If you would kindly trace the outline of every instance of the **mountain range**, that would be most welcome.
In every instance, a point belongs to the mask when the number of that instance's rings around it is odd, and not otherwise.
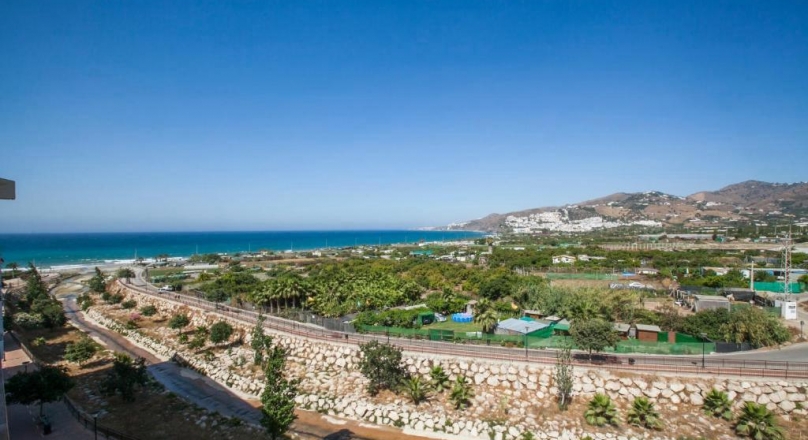
[[[808,215],[808,182],[785,184],[750,180],[725,187],[716,191],[703,191],[684,197],[653,191],[637,193],[617,193],[596,199],[558,207],[535,208],[502,214],[494,213],[481,218],[430,229],[449,230],[474,230],[478,231],[528,233],[547,231],[570,232],[586,232],[596,229],[635,225],[655,227],[728,225],[737,222],[781,223],[796,222],[805,222]]]

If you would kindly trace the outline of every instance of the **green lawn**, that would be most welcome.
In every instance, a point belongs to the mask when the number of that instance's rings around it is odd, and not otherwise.
[[[475,323],[459,323],[451,321],[451,319],[447,319],[447,321],[443,322],[437,322],[423,327],[423,329],[431,329],[452,330],[458,332],[478,332],[482,331],[481,326]]]

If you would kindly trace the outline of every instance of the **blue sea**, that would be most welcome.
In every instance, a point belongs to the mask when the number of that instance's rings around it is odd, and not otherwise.
[[[145,233],[56,233],[34,234],[0,234],[0,255],[5,261],[4,266],[11,262],[15,262],[22,267],[33,261],[38,267],[54,267],[72,265],[87,265],[130,261],[139,258],[151,259],[160,254],[167,254],[172,257],[186,257],[198,253],[221,253],[256,252],[260,250],[281,251],[347,247],[361,245],[447,241],[482,237],[481,233],[461,231],[373,230],[351,231],[293,231],[261,232],[167,232]]]

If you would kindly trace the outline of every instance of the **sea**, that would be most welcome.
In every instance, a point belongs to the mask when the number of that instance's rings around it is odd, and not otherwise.
[[[105,264],[127,263],[139,258],[150,260],[161,254],[166,254],[173,258],[188,257],[195,254],[218,253],[233,254],[265,250],[278,252],[350,247],[366,245],[383,245],[403,243],[444,242],[478,238],[485,235],[477,232],[461,231],[383,230],[347,230],[343,231],[274,231],[252,232],[160,232],[138,233],[48,233],[26,234],[0,234],[0,258],[4,259],[3,268],[13,261],[22,268],[32,261],[37,267],[57,269]]]

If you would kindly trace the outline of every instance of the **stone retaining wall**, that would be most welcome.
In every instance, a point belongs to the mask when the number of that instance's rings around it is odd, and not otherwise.
[[[554,407],[556,390],[553,384],[554,367],[472,359],[429,357],[405,352],[405,362],[410,373],[427,377],[431,368],[440,365],[453,379],[459,375],[466,376],[474,386],[475,397],[472,407],[463,412],[455,411],[442,397],[418,408],[399,397],[389,396],[378,399],[370,399],[364,391],[367,381],[357,370],[360,353],[357,347],[349,344],[321,342],[266,330],[289,351],[289,376],[301,378],[301,394],[297,399],[300,407],[338,416],[424,431],[459,435],[466,438],[516,439],[525,431],[534,432],[538,438],[579,438],[588,427],[579,421],[568,424],[544,417],[548,409]],[[761,379],[757,380],[713,377],[708,378],[637,374],[605,370],[575,368],[574,395],[578,401],[587,401],[597,392],[611,396],[619,408],[627,408],[636,396],[647,396],[660,409],[684,416],[681,422],[702,425],[708,438],[722,438],[722,432],[711,432],[713,421],[697,420],[704,394],[712,388],[727,391],[736,407],[750,400],[764,405],[788,418],[792,415],[806,416],[805,404],[808,382],[792,382]],[[175,341],[176,333],[164,328],[154,330],[155,334],[129,330],[105,316],[113,312],[114,306],[96,306],[88,314],[97,321],[155,352],[169,357],[178,351],[196,369],[220,383],[256,397],[262,390],[261,372],[252,367],[252,350],[248,348],[252,327],[228,318],[126,289],[129,295],[141,305],[153,304],[165,317],[184,310],[193,320],[189,328],[222,320],[230,322],[246,342],[242,347],[234,348],[208,361]],[[594,438],[613,438],[607,433],[597,433]],[[631,434],[631,428],[625,428],[622,435]]]

